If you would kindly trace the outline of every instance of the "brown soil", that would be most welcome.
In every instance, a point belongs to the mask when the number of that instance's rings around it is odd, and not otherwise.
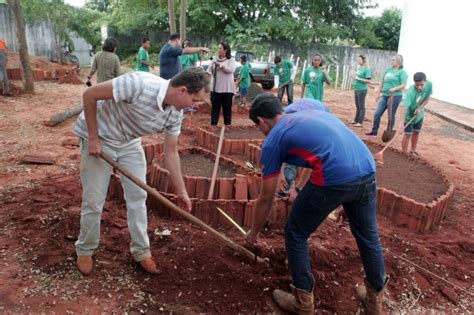
[[[225,129],[224,138],[227,139],[264,139],[264,135],[262,134],[260,130],[253,126],[248,126],[250,127],[233,127],[227,128]],[[216,129],[212,132],[217,135],[220,136],[220,129]]]
[[[129,253],[130,238],[126,225],[126,208],[110,200],[106,203],[102,217],[101,245],[94,256],[96,269],[90,277],[81,277],[75,266],[74,242],[79,231],[79,209],[81,202],[81,190],[79,176],[78,147],[62,147],[63,139],[71,138],[75,117],[52,128],[42,124],[51,114],[76,106],[85,87],[37,81],[35,95],[23,94],[15,98],[0,98],[0,248],[1,273],[0,288],[0,309],[2,313],[161,313],[166,312],[187,313],[276,313],[281,312],[271,299],[271,291],[276,288],[289,289],[290,276],[285,264],[284,233],[283,225],[269,225],[259,239],[259,252],[271,260],[268,267],[254,265],[244,261],[198,228],[173,218],[162,218],[149,211],[149,232],[152,252],[165,272],[158,276],[149,276],[134,264]],[[440,168],[456,186],[453,203],[441,225],[421,234],[393,225],[383,217],[378,217],[379,230],[385,251],[386,272],[391,276],[388,291],[394,313],[470,313],[474,310],[473,285],[474,243],[471,238],[474,227],[474,174],[472,134],[427,113],[418,151],[421,156]],[[354,314],[364,310],[354,294],[354,285],[362,282],[363,275],[356,245],[349,230],[326,220],[311,238],[309,246],[315,280],[315,302],[319,313]],[[355,111],[352,92],[327,89],[325,98],[331,110],[344,121],[351,119]],[[49,153],[56,155],[56,165],[26,165],[19,162],[23,155]],[[209,113],[197,113],[193,117],[195,126],[209,126]],[[233,124],[240,126],[252,124],[245,113],[234,113]],[[374,94],[371,89],[367,98],[367,118],[371,120],[375,106]],[[185,148],[195,144],[191,131],[180,136],[180,147]],[[236,242],[243,242],[241,237],[233,228],[221,231]],[[166,228],[172,231],[171,236],[163,237],[154,234]],[[353,129],[363,138],[364,129]],[[438,276],[458,286],[449,285]],[[299,94],[299,87],[295,87],[295,96]],[[415,263],[423,269],[410,264],[407,260]],[[143,140],[157,139],[154,135]],[[399,149],[400,141],[393,145]],[[394,165],[387,161],[385,167]],[[457,132],[445,132],[448,128]]]
[[[447,192],[447,187],[441,176],[435,173],[433,169],[418,160],[409,158],[401,153],[389,149],[384,151],[384,166],[377,166],[377,186],[389,189],[401,195],[404,195],[418,202],[427,204]],[[367,145],[373,154],[381,150],[380,146],[373,145]]]
[[[23,94],[23,88],[14,84],[13,84],[9,82],[9,92],[11,96],[16,96],[21,94],[22,92]],[[0,84],[0,97],[2,97],[3,91],[3,84]]]
[[[71,84],[80,85],[85,84],[76,76],[74,71],[70,71],[69,73],[64,76],[60,77],[58,81],[59,84]]]
[[[65,70],[71,69],[76,67],[73,65],[59,65],[58,63],[52,62],[46,58],[42,57],[34,56],[30,55],[30,64],[33,70],[34,69],[49,71],[54,71],[58,69],[67,69]],[[19,56],[19,54],[11,51],[9,51],[8,54],[7,68],[21,68],[21,62]]]
[[[205,177],[211,178],[212,176],[215,161],[206,156],[199,154],[187,154],[180,157],[181,159],[182,171],[183,175]],[[233,169],[226,167],[222,165],[219,165],[217,175],[218,178],[231,178],[235,177],[235,172]]]

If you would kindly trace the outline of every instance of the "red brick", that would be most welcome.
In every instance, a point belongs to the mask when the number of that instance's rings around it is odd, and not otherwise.
[[[236,174],[235,183],[234,181],[235,189],[235,199],[238,200],[247,200],[248,198],[248,191],[247,176],[239,174]]]
[[[51,80],[53,79],[53,75],[52,71],[45,71],[45,79],[47,80]]]
[[[168,188],[170,180],[169,179],[169,173],[167,170],[161,169],[160,169],[158,174],[157,181],[157,189],[162,192],[168,192]]]
[[[13,80],[22,80],[22,73],[21,69],[17,68],[10,68],[12,69],[7,69],[7,75],[8,79]]]
[[[233,199],[233,195],[234,195],[233,191],[234,187],[234,182],[235,180],[231,178],[220,178],[219,181],[219,199],[223,199],[228,200]]]
[[[248,227],[246,228],[251,228],[251,227],[253,223],[254,207],[254,201],[250,201],[245,204],[244,221],[244,226]]]
[[[208,197],[210,185],[210,183],[209,179],[202,177],[196,177],[196,188],[195,197],[201,199],[207,199]]]
[[[33,77],[35,81],[44,81],[45,79],[45,74],[43,70],[33,70]]]
[[[247,175],[247,181],[248,185],[249,197],[251,199],[256,199],[258,196],[258,188],[257,177],[254,175]]]
[[[183,179],[189,196],[191,197],[195,197],[196,183],[196,177],[188,176],[184,176]]]

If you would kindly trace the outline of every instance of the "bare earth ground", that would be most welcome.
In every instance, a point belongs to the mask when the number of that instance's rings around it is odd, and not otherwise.
[[[196,227],[179,220],[159,217],[154,213],[149,213],[149,232],[153,253],[165,272],[158,276],[149,276],[134,265],[128,251],[129,236],[126,226],[126,211],[123,205],[108,200],[103,212],[101,245],[95,256],[96,269],[90,277],[82,277],[75,268],[74,242],[79,230],[79,211],[81,196],[79,177],[79,150],[75,145],[63,146],[64,139],[75,139],[72,133],[75,117],[55,127],[46,127],[41,123],[53,114],[78,105],[84,86],[37,82],[35,94],[0,99],[0,265],[0,313],[35,313],[164,312],[193,313],[200,312],[221,313],[280,312],[271,299],[271,291],[278,287],[288,288],[291,280],[285,264],[282,224],[270,225],[260,240],[262,254],[270,259],[270,267],[256,266],[236,256]],[[387,272],[392,278],[388,286],[391,311],[412,313],[418,312],[473,313],[474,243],[473,239],[474,173],[474,136],[469,132],[427,113],[418,151],[421,156],[440,168],[456,186],[453,203],[441,225],[428,232],[416,233],[393,226],[382,217],[378,219],[385,255]],[[350,232],[327,220],[312,237],[310,250],[316,282],[315,295],[318,313],[355,313],[363,310],[353,290],[356,283],[361,283],[363,275],[356,247]],[[327,89],[325,97],[331,110],[345,122],[353,117],[354,107],[352,92]],[[22,156],[35,153],[56,158],[55,165],[36,165],[19,163]],[[368,114],[364,129],[354,130],[361,136],[370,126],[375,102],[372,90],[367,97]],[[206,125],[210,121],[206,110],[194,115],[193,125]],[[234,125],[251,124],[244,112],[234,114]],[[191,134],[185,134],[180,139],[180,146],[195,144]],[[224,230],[225,234],[242,243],[241,237],[234,231]],[[171,237],[158,236],[158,232],[166,228],[172,231]],[[160,136],[152,136],[143,140],[150,143]],[[412,261],[422,268],[416,268],[405,260]],[[433,273],[458,287],[453,286],[436,277]],[[395,147],[400,147],[400,141],[396,141]]]

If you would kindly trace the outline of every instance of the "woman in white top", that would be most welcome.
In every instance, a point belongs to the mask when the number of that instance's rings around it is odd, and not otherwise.
[[[216,126],[218,123],[221,106],[223,110],[224,124],[227,125],[231,125],[232,113],[232,106],[233,96],[235,92],[234,77],[234,73],[236,66],[235,60],[231,55],[231,50],[229,44],[222,42],[219,44],[218,55],[211,63],[207,70],[211,74],[213,79],[211,91],[211,101],[212,105],[211,112],[211,125]]]

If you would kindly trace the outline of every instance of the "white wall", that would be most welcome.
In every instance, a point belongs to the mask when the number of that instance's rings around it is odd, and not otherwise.
[[[407,0],[404,7],[398,52],[404,56],[404,66],[410,77],[409,84],[413,83],[412,77],[415,72],[421,71],[426,73],[428,80],[433,81],[433,97],[454,104],[469,108],[474,109],[474,64],[473,60],[474,50],[474,1],[456,0],[443,1],[439,0]]]

